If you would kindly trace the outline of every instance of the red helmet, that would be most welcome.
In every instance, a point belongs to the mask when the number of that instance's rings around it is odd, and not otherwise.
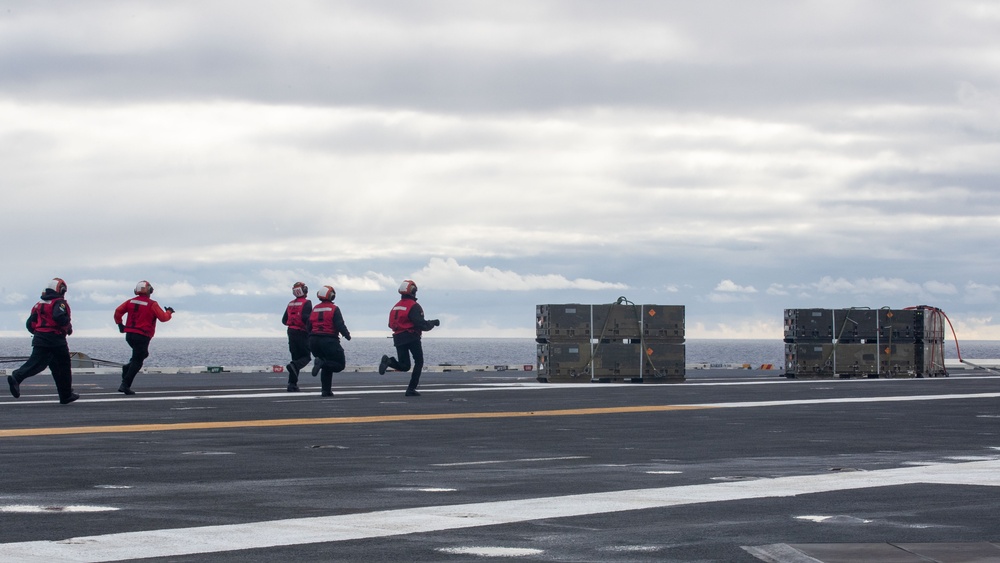
[[[331,286],[325,285],[317,292],[317,296],[320,300],[325,301],[332,301],[335,299],[336,293],[335,289]]]
[[[135,287],[134,292],[137,295],[150,295],[153,293],[154,289],[148,281],[143,280],[139,281]]]
[[[53,278],[47,287],[47,289],[51,289],[60,295],[64,295],[67,291],[68,287],[66,283],[63,279],[59,278]]]
[[[415,296],[417,290],[417,286],[415,282],[411,280],[404,280],[400,285],[398,289],[398,293],[405,295]]]
[[[298,298],[305,297],[308,293],[308,288],[305,283],[301,282],[295,282],[292,288],[293,295]]]

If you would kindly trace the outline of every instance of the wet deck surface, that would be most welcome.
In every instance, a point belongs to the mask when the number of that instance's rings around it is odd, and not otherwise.
[[[83,398],[72,405],[57,405],[51,378],[42,374],[23,383],[21,399],[0,394],[0,561],[481,561],[517,559],[535,561],[839,562],[844,561],[999,561],[1000,518],[1000,377],[968,375],[922,380],[784,380],[776,372],[697,370],[681,385],[538,384],[528,372],[425,373],[419,397],[403,397],[405,375],[353,373],[337,377],[332,400],[319,397],[318,381],[305,374],[302,393],[285,393],[283,374],[139,374],[133,398],[115,392],[119,382],[111,375],[76,375],[75,384]]]

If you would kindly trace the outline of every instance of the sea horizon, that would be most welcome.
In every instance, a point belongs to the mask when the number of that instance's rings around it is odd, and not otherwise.
[[[153,339],[145,367],[226,366],[259,366],[284,365],[290,360],[285,336],[231,337],[157,337]],[[502,365],[519,366],[537,363],[538,346],[534,338],[428,337],[424,339],[426,365]],[[785,342],[781,339],[685,339],[685,363],[771,365],[778,369],[784,365]],[[93,359],[121,363],[128,362],[131,352],[123,337],[69,337],[70,352],[83,353]],[[376,365],[383,354],[394,355],[396,351],[387,337],[359,337],[342,342],[349,365]],[[0,337],[0,359],[6,358],[0,369],[10,369],[17,366],[11,358],[24,358],[32,352],[29,337]],[[960,345],[961,357],[968,360],[1000,358],[1000,341],[962,341]],[[944,346],[944,358],[958,358],[958,353],[954,341],[948,340]]]

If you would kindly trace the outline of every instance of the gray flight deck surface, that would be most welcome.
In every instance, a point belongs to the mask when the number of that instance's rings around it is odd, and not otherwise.
[[[540,384],[529,371],[425,373],[418,397],[403,397],[406,374],[346,373],[335,375],[334,398],[320,398],[317,378],[301,375],[302,393],[285,393],[284,374],[139,374],[131,398],[115,392],[120,381],[113,375],[77,374],[74,384],[82,399],[71,405],[58,405],[51,377],[43,373],[22,383],[20,400],[0,393],[0,561],[110,561],[114,560],[251,562],[262,561],[682,561],[689,562],[1000,561],[1000,497],[1000,377],[973,370],[935,379],[785,380],[777,371],[689,370],[685,384]]]

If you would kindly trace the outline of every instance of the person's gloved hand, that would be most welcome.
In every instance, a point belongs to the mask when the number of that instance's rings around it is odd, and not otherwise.
[[[169,307],[166,307],[165,311],[169,312],[172,314],[176,311],[171,307],[167,306]]]
[[[349,334],[345,335],[344,336],[345,340],[350,341],[351,339],[351,335]]]
[[[122,323],[118,323],[118,329],[120,333],[124,333],[125,331],[125,327]]]
[[[435,319],[431,321],[430,321],[433,326],[440,326],[440,324],[441,324],[439,319]]]

